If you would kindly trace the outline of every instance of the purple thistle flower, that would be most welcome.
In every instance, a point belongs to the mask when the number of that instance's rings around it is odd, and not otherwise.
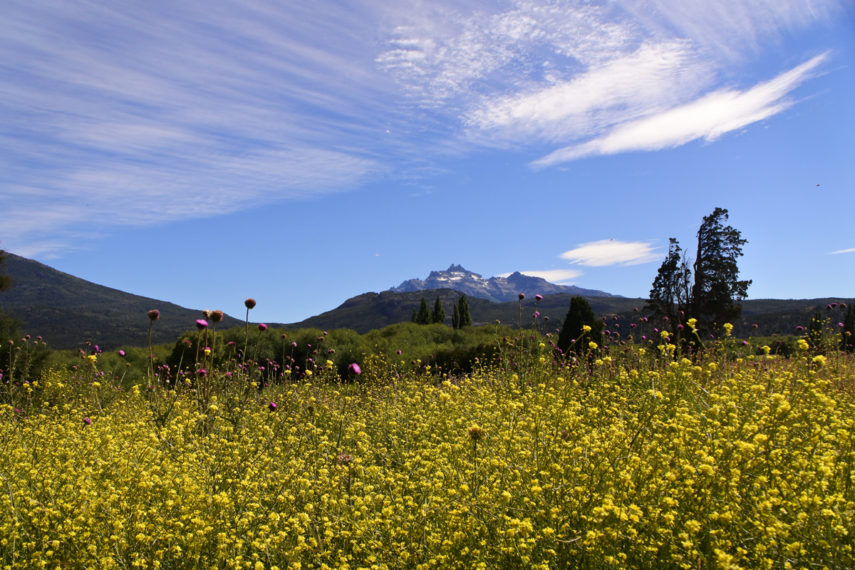
[[[126,355],[126,354],[124,350],[119,350],[118,353],[120,357],[125,357]]]
[[[92,424],[92,422],[91,418],[87,417],[84,417],[82,421],[87,426]]]
[[[541,301],[543,298],[543,296],[539,294],[538,293],[535,297],[536,301]]]
[[[202,319],[197,319],[196,321],[196,325],[199,330],[202,330],[208,327],[208,323],[206,320]]]
[[[269,401],[268,407],[271,412],[275,412],[278,408],[277,404],[275,402],[271,401],[270,403]]]
[[[802,332],[804,331],[804,327],[800,325],[799,324],[796,328],[797,333],[798,332]]]
[[[268,326],[264,323],[259,323],[258,325],[258,329],[261,331],[263,331],[267,330]]]
[[[361,375],[362,371],[361,372],[361,367],[356,363],[351,363],[348,368],[349,372],[354,375]]]

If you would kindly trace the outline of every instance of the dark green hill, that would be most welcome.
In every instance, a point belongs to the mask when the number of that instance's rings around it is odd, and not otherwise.
[[[423,296],[431,308],[438,295],[446,310],[446,324],[450,324],[453,306],[462,294],[448,288],[427,291],[366,293],[349,299],[337,308],[294,324],[288,327],[311,327],[323,329],[349,328],[361,333],[410,320],[414,309],[418,308]],[[522,316],[520,320],[520,305],[518,301],[499,303],[467,296],[470,311],[474,325],[499,322],[515,326],[521,321],[524,327],[532,323],[534,310],[540,311],[541,331],[548,332],[562,324],[573,295],[568,293],[545,295],[543,300],[536,304],[534,297],[528,297],[522,301]],[[633,308],[643,306],[643,300],[618,297],[589,297],[589,301],[597,314],[607,314],[631,312]]]
[[[347,328],[363,333],[397,323],[408,321],[424,296],[431,308],[437,295],[446,308],[446,324],[450,324],[452,308],[461,294],[448,288],[428,291],[367,293],[349,299],[335,309],[288,326],[293,327],[312,327],[322,329]],[[734,334],[741,337],[795,334],[797,325],[806,326],[815,312],[820,311],[831,320],[842,320],[841,302],[852,303],[855,299],[821,298],[817,299],[778,300],[764,299],[744,301],[741,320],[735,323]],[[499,303],[467,296],[474,325],[500,322],[507,325],[529,327],[532,323],[535,310],[539,311],[538,327],[541,332],[556,332],[563,324],[573,293],[545,295],[537,304],[531,296],[523,300],[521,313],[518,301]],[[638,298],[586,296],[597,316],[607,316],[610,323],[617,323],[620,330],[628,331],[630,324],[642,315],[646,300]],[[825,308],[832,303],[837,306],[830,310]]]
[[[147,313],[151,308],[160,310],[160,319],[155,323],[152,339],[154,343],[172,342],[193,325],[196,319],[201,317],[201,310],[188,309],[163,301],[131,294],[97,284],[66,274],[35,261],[8,253],[4,270],[13,279],[12,288],[0,294],[0,309],[23,323],[23,329],[34,336],[41,335],[52,348],[61,349],[75,348],[88,341],[107,349],[125,345],[145,346],[149,323]],[[219,326],[223,328],[243,324],[238,320],[227,316]]]

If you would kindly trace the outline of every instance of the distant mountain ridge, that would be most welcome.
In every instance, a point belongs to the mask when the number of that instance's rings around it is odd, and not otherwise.
[[[563,287],[516,273],[504,278],[485,279],[454,264],[448,270],[434,272],[425,280],[407,280],[402,285],[426,287],[446,280],[472,286],[467,290],[446,287],[433,290],[419,288],[404,292],[389,291],[364,293],[348,299],[338,307],[297,323],[268,325],[287,328],[314,327],[320,329],[347,328],[362,333],[409,320],[423,297],[428,297],[431,303],[438,297],[447,310],[446,323],[450,323],[451,309],[462,293],[467,294],[474,325],[500,322],[512,325],[532,326],[536,310],[538,328],[543,332],[556,332],[565,318],[572,296],[585,295],[596,314],[607,317],[611,326],[626,332],[637,321],[646,299],[622,297],[571,287],[556,293],[547,286]],[[173,342],[193,326],[201,311],[182,307],[165,301],[135,295],[92,283],[56,270],[38,262],[8,253],[4,272],[13,278],[12,289],[0,293],[0,310],[23,321],[24,332],[43,336],[52,349],[74,348],[89,340],[107,349],[123,346],[145,346],[149,320],[145,312],[154,308],[160,309],[160,318],[153,328],[153,342],[159,343]],[[831,315],[825,308],[835,302],[855,303],[855,299],[819,298],[815,299],[764,299],[743,301],[743,317],[734,324],[734,335],[750,336],[794,333],[798,325],[805,326],[816,311]],[[243,321],[226,315],[219,329],[243,325]],[[476,291],[492,291],[493,296],[504,295],[505,301],[498,302],[475,295]],[[517,296],[521,291],[526,294],[521,315]],[[533,297],[538,294],[545,296],[540,301]]]
[[[399,293],[445,289],[450,289],[474,297],[499,303],[517,300],[519,294],[522,293],[527,296],[567,293],[588,297],[614,297],[615,295],[597,290],[554,284],[542,278],[515,272],[506,277],[496,276],[485,279],[481,275],[468,270],[458,264],[451,264],[448,269],[441,271],[431,271],[426,279],[409,279],[388,291]]]
[[[188,309],[169,302],[136,295],[93,283],[65,273],[38,262],[8,252],[4,272],[12,277],[12,288],[0,294],[0,309],[23,323],[23,330],[32,334],[43,336],[50,347],[57,349],[72,349],[89,340],[107,350],[125,345],[145,346],[147,340],[149,321],[146,313],[151,309],[159,309],[160,317],[151,330],[153,343],[173,342],[187,330],[193,328],[196,319],[202,317],[201,310]],[[244,323],[226,315],[219,327],[226,328]]]

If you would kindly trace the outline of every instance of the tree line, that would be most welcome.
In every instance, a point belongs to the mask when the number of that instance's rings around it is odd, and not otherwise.
[[[443,304],[437,295],[432,311],[428,309],[428,304],[424,296],[421,299],[420,306],[412,312],[411,321],[417,324],[444,324],[446,319],[446,313]],[[472,325],[472,321],[468,302],[465,295],[461,295],[458,300],[453,306],[452,317],[452,329],[460,329]]]

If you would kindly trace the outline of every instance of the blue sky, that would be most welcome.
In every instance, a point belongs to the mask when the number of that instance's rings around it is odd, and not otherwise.
[[[624,2],[475,1],[153,2],[5,0],[0,38],[0,247],[97,283],[195,308],[221,309],[241,317],[246,296],[258,299],[255,320],[290,323],[333,308],[354,294],[382,290],[456,262],[487,277],[517,271],[628,296],[646,296],[672,236],[691,254],[700,220],[718,206],[729,209],[731,222],[748,241],[739,265],[751,298],[855,297],[855,105],[855,6],[846,0],[631,0]]]

